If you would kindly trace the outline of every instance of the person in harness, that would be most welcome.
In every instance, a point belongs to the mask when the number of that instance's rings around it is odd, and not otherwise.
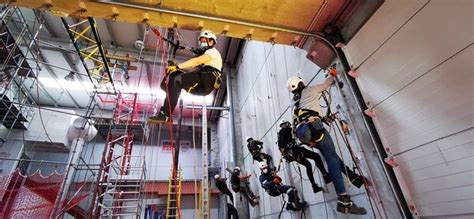
[[[322,111],[317,97],[334,83],[334,77],[336,77],[336,71],[330,71],[330,76],[323,83],[306,87],[303,81],[300,77],[295,76],[288,79],[287,84],[288,89],[293,95],[294,105],[293,118],[296,129],[296,136],[301,142],[311,147],[315,147],[319,149],[326,161],[328,166],[328,171],[338,196],[337,211],[347,214],[347,213],[359,215],[363,215],[367,213],[365,208],[357,206],[350,198],[346,191],[341,171],[339,155],[336,152],[334,143],[329,133],[324,127],[323,121],[320,115]]]
[[[253,139],[253,137],[248,137],[246,141],[247,141],[247,147],[249,151],[250,155],[251,154],[254,161],[263,162],[261,161],[266,161],[269,166],[273,171],[275,168],[273,162],[273,160],[271,156],[265,153],[261,152],[261,151],[263,148],[263,142]]]
[[[275,197],[284,194],[288,194],[288,202],[286,206],[286,210],[297,211],[302,210],[309,205],[304,201],[300,201],[296,188],[294,187],[282,184],[282,180],[275,172],[270,170],[266,162],[262,161],[263,162],[259,162],[259,167],[261,171],[261,175],[259,176],[259,180],[263,189],[271,196]]]
[[[214,176],[215,180],[215,184],[216,186],[222,194],[226,194],[230,199],[233,204],[234,202],[233,196],[231,192],[227,186],[226,180],[227,180],[226,178],[222,178],[219,174],[217,174]]]
[[[295,161],[301,165],[305,166],[307,175],[312,186],[313,192],[317,193],[323,190],[315,181],[313,174],[313,169],[311,164],[308,159],[312,159],[320,171],[323,177],[326,184],[330,183],[331,179],[324,166],[323,162],[318,154],[310,150],[306,149],[303,145],[297,144],[293,136],[292,132],[291,123],[283,119],[280,123],[280,129],[277,134],[278,138],[277,144],[282,156],[288,163]]]
[[[301,144],[297,144],[293,136],[293,130],[289,121],[283,120],[280,123],[280,129],[277,135],[278,137],[278,146],[283,158],[288,162],[296,161],[298,163],[306,167],[306,172],[310,181],[313,186],[313,191],[316,193],[321,190],[317,190],[319,186],[314,182],[314,178],[312,172],[312,168],[311,164],[307,159],[312,159],[320,171],[326,184],[331,183],[331,178],[326,170],[319,154],[307,149]],[[349,167],[339,158],[339,164],[343,174],[347,176],[353,185],[359,188],[364,184],[364,177],[357,174]]]
[[[245,176],[241,176],[241,172],[240,167],[234,167],[234,169],[230,179],[231,181],[231,187],[234,192],[239,192],[244,195],[251,205],[252,206],[254,206],[258,205],[259,201],[258,202],[258,197],[254,195],[249,186],[249,182],[248,180],[251,176],[251,174]]]
[[[161,87],[167,94],[160,111],[156,114],[148,118],[148,122],[154,123],[171,122],[171,116],[176,106],[182,89],[183,89],[192,94],[204,96],[209,94],[215,89],[219,89],[221,82],[221,78],[222,60],[220,52],[214,47],[217,42],[217,38],[215,34],[208,30],[205,30],[200,33],[198,40],[199,49],[194,52],[200,55],[180,64],[174,64],[168,65],[166,72],[166,76],[161,83]],[[193,69],[195,70],[186,72],[183,70],[195,68]]]

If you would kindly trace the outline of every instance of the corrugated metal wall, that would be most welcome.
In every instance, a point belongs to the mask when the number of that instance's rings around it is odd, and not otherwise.
[[[419,213],[422,216],[474,215],[474,92],[473,1],[469,0],[455,0],[451,1],[437,0],[387,0],[348,44],[345,50],[349,63],[362,75],[356,79],[368,106],[374,108],[377,115],[373,120],[385,146],[390,148],[398,162]]]
[[[271,197],[261,189],[258,179],[260,173],[257,162],[252,162],[252,158],[247,150],[245,140],[248,135],[264,141],[264,152],[272,156],[276,165],[281,156],[276,144],[277,139],[278,123],[283,118],[289,120],[291,114],[288,109],[290,105],[290,96],[285,83],[290,76],[297,75],[303,77],[304,81],[309,82],[320,69],[306,58],[306,51],[289,46],[275,45],[250,41],[245,44],[242,53],[242,57],[237,68],[237,91],[234,95],[238,103],[234,107],[238,115],[236,119],[237,128],[242,134],[242,138],[236,139],[237,147],[243,147],[245,161],[244,172],[252,174],[251,183],[252,190],[260,196],[260,206],[250,209],[250,218],[277,218],[283,203],[281,197]],[[355,216],[346,216],[335,212],[336,202],[336,194],[332,184],[326,185],[330,193],[320,193],[314,194],[305,172],[305,167],[301,166],[302,179],[298,173],[298,165],[294,163],[289,164],[283,163],[279,175],[283,177],[283,183],[296,186],[299,192],[310,205],[310,209],[306,213],[306,218],[351,218]],[[225,117],[220,120],[218,127],[219,133],[219,142],[221,153],[221,163],[232,161],[229,142],[230,136],[226,135],[229,120]],[[374,218],[364,188],[360,189],[348,185],[348,191],[359,205],[366,207],[369,212],[364,218]],[[342,143],[342,139],[339,140],[343,158],[348,165],[352,165],[348,151]],[[339,104],[344,105],[336,91],[333,87],[333,104]],[[290,213],[284,209],[283,218],[300,218],[299,213]],[[311,83],[321,83],[324,79],[324,73],[320,73]],[[322,185],[318,169],[313,171],[318,184]],[[351,141],[359,153],[360,149],[355,138],[351,135]],[[235,196],[240,199],[240,194]],[[335,137],[334,131],[331,136]]]

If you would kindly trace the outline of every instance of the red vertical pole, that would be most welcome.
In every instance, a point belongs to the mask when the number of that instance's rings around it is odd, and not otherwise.
[[[130,138],[129,134],[130,134],[128,130],[127,131],[125,139],[124,137],[123,152],[121,166],[121,175],[125,175],[127,174],[126,167],[127,169],[127,164],[130,157],[129,155],[130,143]]]

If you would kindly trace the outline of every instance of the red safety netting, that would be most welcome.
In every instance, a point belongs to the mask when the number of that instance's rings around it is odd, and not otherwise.
[[[47,176],[43,176],[40,171],[36,171],[34,174],[27,176],[22,175],[18,169],[8,175],[0,176],[0,218],[50,218],[54,205],[54,204],[59,192],[61,184],[64,178],[64,174],[60,174],[55,172]]]

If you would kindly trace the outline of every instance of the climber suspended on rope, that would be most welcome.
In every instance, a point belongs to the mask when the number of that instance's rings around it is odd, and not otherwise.
[[[273,164],[273,160],[271,156],[265,153],[261,152],[261,151],[263,148],[263,142],[253,139],[253,137],[248,137],[247,140],[247,147],[249,151],[250,155],[251,154],[254,161],[263,162],[261,161],[266,161],[269,166],[273,171],[275,168],[275,166]]]
[[[210,94],[214,89],[218,89],[221,84],[221,78],[222,60],[221,55],[218,50],[214,47],[217,42],[217,38],[215,34],[208,30],[205,30],[200,33],[198,40],[199,49],[192,51],[198,54],[198,56],[180,64],[170,63],[166,69],[166,75],[161,84],[161,88],[165,91],[167,95],[159,112],[147,120],[151,123],[171,122],[171,116],[175,108],[182,89],[183,89],[192,94],[204,96]],[[183,71],[195,68],[193,71]]]
[[[251,174],[247,175],[241,175],[241,172],[240,167],[234,167],[234,169],[230,181],[231,179],[231,186],[233,191],[242,193],[247,199],[252,206],[254,206],[258,205],[259,201],[258,202],[258,197],[254,195],[249,186],[249,182],[248,180],[251,176]]]
[[[286,207],[287,210],[298,211],[308,207],[308,204],[304,201],[300,201],[300,197],[299,199],[296,188],[294,187],[282,184],[282,179],[277,175],[275,171],[270,170],[266,162],[263,161],[259,163],[259,167],[261,171],[261,176],[260,174],[259,180],[263,189],[271,196],[276,197],[274,196],[279,196],[283,194],[288,194],[288,201]]]
[[[291,123],[283,119],[280,123],[280,129],[277,135],[278,136],[278,140],[277,144],[282,156],[288,163],[295,161],[301,165],[305,166],[307,175],[312,186],[314,194],[323,190],[315,181],[313,174],[313,169],[311,164],[307,159],[312,159],[320,171],[323,177],[326,184],[330,183],[331,179],[324,166],[323,162],[318,154],[305,148],[301,145],[298,145],[293,137]]]
[[[321,189],[315,181],[312,170],[312,166],[308,159],[312,159],[320,171],[323,177],[326,184],[331,183],[331,178],[326,170],[319,154],[312,151],[304,147],[303,144],[298,144],[293,137],[291,123],[283,119],[280,123],[280,129],[278,133],[278,146],[283,158],[288,162],[296,161],[298,163],[305,166],[308,177],[312,185],[314,193],[321,191]],[[364,184],[364,179],[356,173],[350,168],[339,158],[339,164],[343,174],[347,176],[353,185],[359,188]]]
[[[319,149],[327,163],[330,177],[333,183],[338,196],[337,212],[348,213],[362,215],[367,213],[363,207],[358,207],[350,198],[346,191],[341,171],[340,160],[335,148],[334,143],[328,131],[324,128],[323,119],[320,115],[322,112],[318,98],[320,94],[334,83],[334,79],[337,75],[337,71],[330,71],[330,76],[321,84],[306,86],[301,78],[296,76],[289,78],[287,84],[288,89],[293,95],[294,105],[293,118],[296,129],[296,136],[301,142],[311,147],[315,147]]]
[[[233,196],[230,190],[228,189],[226,181],[228,179],[220,177],[221,176],[217,174],[213,177],[215,178],[215,182],[216,186],[222,194],[226,194],[230,199],[233,204],[234,202]]]

